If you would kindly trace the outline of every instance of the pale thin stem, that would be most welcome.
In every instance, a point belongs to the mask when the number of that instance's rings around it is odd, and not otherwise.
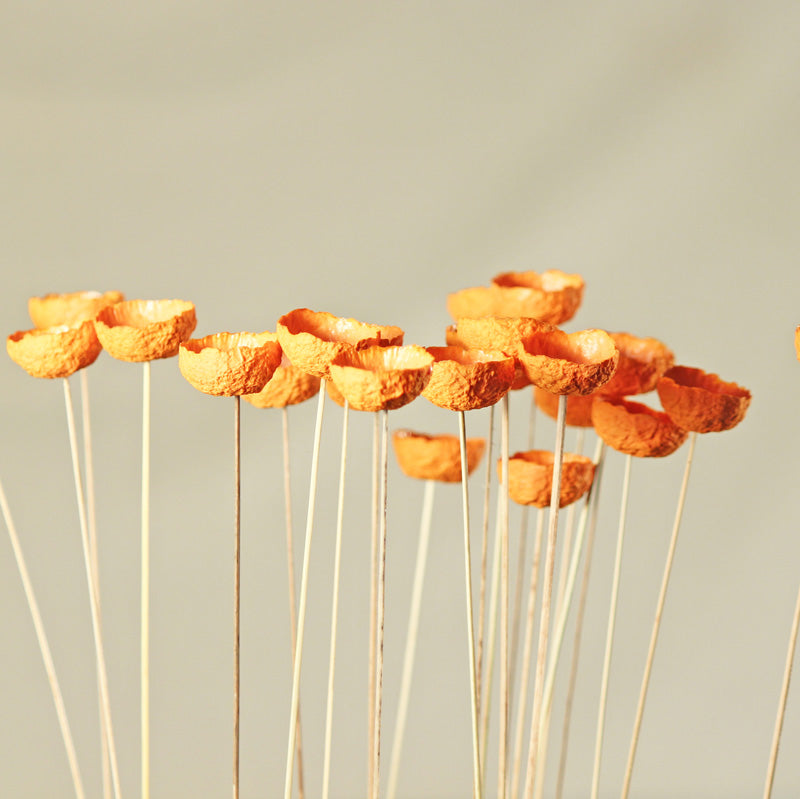
[[[141,799],[149,799],[150,793],[150,681],[149,672],[150,664],[149,641],[150,597],[150,440],[151,368],[149,360],[143,363],[142,424],[142,459],[141,512],[140,635],[140,714],[141,756]]]
[[[314,437],[304,550],[298,613],[297,639],[293,659],[293,674],[289,732],[287,746],[287,761],[285,775],[284,799],[291,799],[298,715],[300,683],[308,585],[318,472],[320,443],[324,411],[325,389],[325,380],[323,379],[320,387]]]
[[[499,495],[496,508],[495,533],[493,552],[492,581],[490,594],[489,617],[486,678],[484,684],[483,700],[481,704],[481,759],[482,779],[485,788],[487,768],[486,753],[488,743],[491,708],[492,690],[496,648],[499,593],[501,565],[502,535],[502,507]]]
[[[525,790],[526,799],[532,798],[538,764],[539,731],[542,714],[543,690],[548,644],[557,536],[564,440],[566,408],[567,397],[562,394],[559,398],[557,420],[550,511],[546,551],[542,600],[537,651],[537,656],[528,761]]]
[[[479,719],[478,712],[478,692],[475,665],[475,644],[473,610],[469,511],[467,445],[466,440],[465,411],[459,411],[459,432],[461,464],[462,502],[464,531],[465,577],[470,684],[471,713],[473,745],[473,791],[475,799],[482,799],[482,788],[480,768]]]
[[[76,799],[86,799],[75,749],[63,699],[44,627],[15,526],[12,518],[3,487],[0,481],[0,506],[8,531],[12,547],[31,615],[45,670],[50,687],[75,791]]]
[[[779,703],[767,772],[764,795],[764,799],[770,799],[773,784],[784,717],[790,684],[794,657],[800,624],[800,593],[799,591],[793,619]]]
[[[341,556],[343,529],[343,518],[345,494],[345,478],[346,474],[349,403],[345,400],[343,415],[342,440],[335,547],[333,586],[331,609],[331,631],[325,731],[322,788],[322,799],[328,799],[329,792],[332,739],[332,732],[336,652]]]
[[[233,799],[239,799],[239,767],[240,745],[239,733],[240,721],[240,593],[241,517],[241,454],[240,397],[235,395],[234,418],[234,635],[233,658],[234,663],[233,678]]]
[[[627,454],[625,465],[620,515],[612,584],[608,626],[601,684],[593,772],[591,799],[597,799],[599,790],[599,783],[609,679],[614,636],[621,567],[631,470],[632,456]]]
[[[687,491],[697,434],[692,431],[674,522],[658,600],[637,708],[630,748],[624,777],[622,795],[623,799],[628,796],[644,710],[647,693],[669,581],[671,573]]]
[[[383,668],[384,656],[385,589],[385,579],[387,526],[388,451],[388,410],[382,410],[381,449],[380,524],[378,562],[377,629],[378,635],[375,686],[375,712],[373,758],[373,781],[371,795],[372,799],[378,799],[380,792],[381,717],[382,713]]]
[[[512,704],[514,703],[516,674],[518,659],[518,653],[522,619],[521,620],[523,588],[525,577],[527,534],[530,508],[524,505],[521,510],[516,573],[511,631],[509,690]],[[535,390],[531,385],[527,448],[529,450],[533,449],[535,437],[537,407],[535,401]]]
[[[94,580],[93,579],[87,517],[78,453],[74,408],[68,378],[63,378],[68,430],[71,452],[85,569],[89,593],[91,618],[95,648],[97,669],[100,680],[102,711],[104,715],[108,741],[112,783],[116,799],[120,799],[121,794],[108,691],[107,674]]]
[[[379,413],[374,413],[373,434],[372,495],[372,515],[370,557],[370,621],[368,691],[368,776],[367,797],[371,796],[373,781],[375,722],[375,714],[377,643],[378,548],[380,503],[380,420]]]
[[[501,562],[500,653],[500,717],[498,771],[498,799],[505,799],[506,794],[509,706],[510,694],[509,687],[509,500],[508,477],[509,445],[509,401],[507,393],[502,400],[501,444],[502,448],[502,495],[501,500],[502,516],[501,533],[502,537]]]
[[[478,688],[478,709],[482,719],[483,675],[483,658],[484,652],[485,604],[487,569],[488,537],[490,510],[490,493],[492,469],[492,457],[494,426],[494,404],[489,409],[489,427],[486,448],[486,466],[485,471],[483,516],[482,531],[478,623],[477,660],[476,665],[476,680]],[[483,755],[481,761],[483,765]]]
[[[91,426],[90,398],[87,369],[80,369],[80,376],[83,444],[89,539],[95,588],[98,599],[98,614],[102,625],[101,594],[100,590],[95,491]],[[110,799],[112,790],[108,753],[108,745],[103,714],[98,703],[101,737],[101,751],[103,795],[106,799]],[[98,701],[100,696],[99,677],[97,681]]]
[[[297,638],[296,631],[297,622],[295,572],[293,537],[292,502],[288,408],[284,406],[282,410],[284,478],[288,583],[291,636],[292,659],[293,665]],[[300,704],[298,699],[298,705],[296,739],[296,750],[299,799],[304,799],[304,777]]]
[[[568,571],[567,564],[571,562],[571,555],[573,535],[575,528],[575,522],[577,503],[572,503],[567,509],[563,536],[561,560],[558,583],[556,591],[556,619],[560,616],[565,597]],[[585,428],[578,428],[576,435],[574,450],[575,454],[581,455],[583,450],[585,434]]]
[[[586,607],[597,519],[599,500],[605,453],[605,448],[602,439],[598,439],[598,446],[595,457],[595,462],[597,466],[590,497],[590,517],[580,597],[576,615],[572,659],[566,695],[565,716],[562,731],[561,748],[555,795],[555,799],[561,799],[563,795],[572,709],[577,679],[582,633]]]
[[[535,788],[535,796],[540,799],[543,794],[547,758],[551,712],[556,677],[565,633],[572,602],[577,574],[580,562],[587,525],[592,494],[595,490],[593,485],[588,492],[582,508],[573,550],[568,561],[566,551],[562,551],[562,575],[567,575],[564,584],[564,596],[560,607],[557,607],[555,616],[556,620],[547,670],[544,691],[543,715],[540,725],[539,761],[540,765]],[[602,454],[603,448],[603,441],[599,438],[593,463],[597,463]],[[576,502],[569,507],[574,510]],[[568,519],[567,527],[571,526]]]
[[[512,780],[511,785],[511,797],[517,797],[521,775],[522,751],[529,679],[532,659],[533,637],[535,622],[535,609],[538,590],[538,582],[545,517],[544,511],[540,509],[537,518],[533,558],[530,577],[525,632],[523,647],[523,660],[520,678],[520,690],[517,702],[517,716],[514,747]]]
[[[432,516],[435,481],[430,480],[426,482],[410,608],[400,691],[399,696],[387,790],[387,799],[396,799],[399,770],[410,698],[410,694],[422,603],[422,596],[428,553]]]

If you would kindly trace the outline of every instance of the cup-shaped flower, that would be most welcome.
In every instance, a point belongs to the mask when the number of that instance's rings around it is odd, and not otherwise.
[[[29,298],[28,305],[29,314],[35,326],[40,329],[64,325],[71,325],[76,322],[94,318],[103,308],[124,301],[123,293],[116,291],[110,291],[103,293],[92,291],[83,291],[61,294],[55,293]]]
[[[191,302],[180,300],[131,300],[104,307],[95,318],[95,328],[101,344],[108,353],[121,361],[142,362],[171,357],[177,354],[181,343],[189,338],[196,326],[195,306]]]
[[[730,429],[742,421],[750,404],[751,394],[749,390],[731,382],[722,381],[718,375],[705,372],[699,369],[682,366],[676,366],[666,372],[657,385],[658,394],[665,412],[682,428],[699,433],[718,432]]]
[[[591,411],[593,402],[596,395],[592,394],[583,396],[575,394],[567,396],[567,402],[565,422],[568,426],[583,427],[592,427]],[[538,408],[553,419],[557,418],[559,395],[554,394],[537,387],[534,390],[535,401]]]
[[[428,347],[427,352],[433,356],[434,360],[431,378],[423,392],[423,396],[437,406],[456,411],[465,411],[483,408],[495,404],[510,389],[515,377],[515,360],[498,352],[487,352],[456,347]]]
[[[558,329],[548,331],[535,333],[523,337],[516,355],[531,382],[551,393],[561,395],[577,394],[584,395],[591,394],[610,379],[616,369],[619,353],[613,340],[605,331],[593,329],[568,334]]]
[[[577,274],[567,274],[558,270],[548,270],[541,273],[531,271],[502,273],[493,278],[492,285],[501,289],[499,296],[500,305],[495,311],[496,315],[533,317],[552,324],[559,325],[571,319],[577,311],[581,303],[585,284],[581,276]]]
[[[639,457],[662,457],[670,455],[684,443],[688,434],[686,430],[678,426],[666,413],[655,410],[644,404],[614,397],[603,398],[597,397],[592,406],[592,418],[596,432],[608,445],[620,452]]]
[[[281,362],[281,349],[270,333],[222,332],[200,338],[189,340],[181,344],[178,357],[180,371],[190,384],[204,393],[216,396],[238,396],[252,394],[261,390],[271,378]]]
[[[57,378],[66,377],[94,362],[102,349],[95,332],[93,321],[89,319],[81,322],[42,329],[15,332],[7,338],[7,351],[12,360],[19,365],[32,376],[42,378]]]
[[[462,482],[460,444],[457,436],[449,435],[430,435],[408,430],[398,430],[393,435],[393,444],[397,461],[402,471],[411,478],[452,483]],[[485,441],[481,438],[467,438],[466,449],[468,474],[472,473],[479,464],[485,449]]]
[[[509,497],[520,505],[534,505],[541,508],[550,507],[554,466],[554,453],[550,451],[531,450],[516,453],[510,457],[508,466],[509,480]],[[563,454],[559,507],[564,507],[578,500],[589,490],[594,478],[595,465],[589,457],[570,453]],[[502,481],[502,459],[498,459],[497,465],[499,478]]]
[[[413,346],[375,346],[356,351],[343,352],[334,359],[330,366],[330,375],[336,387],[348,401],[351,408],[363,411],[393,410],[408,404],[422,392],[430,379],[433,357],[422,348]]]
[[[337,317],[329,313],[300,308],[287,313],[278,320],[277,327],[278,340],[284,352],[294,366],[321,379],[330,379],[330,363],[340,355],[354,352],[372,346],[397,346],[402,344],[404,333],[399,327],[369,324],[350,318]]]
[[[320,387],[320,379],[292,365],[290,360],[282,353],[280,364],[262,390],[256,393],[243,395],[244,399],[256,408],[281,408],[301,403],[317,394]],[[265,332],[260,334],[270,341],[277,342],[277,333]]]
[[[554,326],[530,317],[496,317],[488,316],[480,318],[459,318],[455,325],[446,328],[446,341],[449,346],[460,346],[464,348],[488,351],[497,351],[516,358],[522,339],[536,334],[557,330]]]
[[[608,396],[627,396],[647,393],[653,391],[662,375],[674,365],[674,356],[671,350],[658,339],[647,337],[639,337],[626,333],[609,333],[620,352],[618,365],[613,377],[599,389],[599,393]]]

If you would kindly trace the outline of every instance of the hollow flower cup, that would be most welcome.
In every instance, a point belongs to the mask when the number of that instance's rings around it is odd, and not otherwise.
[[[256,408],[281,408],[301,403],[316,395],[320,388],[320,379],[294,366],[283,352],[280,364],[262,390],[256,393],[244,395],[244,399]],[[267,336],[269,341],[277,342],[277,333],[262,333],[261,336]]]
[[[742,421],[751,402],[751,394],[749,390],[731,382],[722,381],[718,375],[705,372],[699,369],[676,365],[659,380],[657,388],[659,397],[666,413],[681,427],[687,430],[701,433],[725,431],[732,428]]]
[[[337,317],[329,313],[300,308],[282,316],[277,322],[277,337],[283,351],[294,366],[320,379],[330,379],[330,364],[338,357],[372,346],[397,346],[402,344],[404,334],[400,328],[392,326],[382,326],[364,323],[354,319]]]
[[[215,396],[238,396],[260,392],[271,378],[281,362],[281,348],[271,333],[234,333],[223,332],[196,339],[191,339],[181,344],[179,352],[179,369],[189,383],[202,392]]]
[[[24,331],[18,331],[7,337],[7,351],[12,360],[28,372],[31,376],[50,379],[67,377],[80,369],[92,364],[100,354],[102,348],[95,332],[93,321],[88,319],[82,322],[54,327]]]
[[[71,325],[77,322],[92,319],[104,308],[124,300],[123,294],[118,291],[110,291],[103,293],[92,291],[83,291],[61,294],[55,293],[29,298],[28,305],[29,314],[35,326],[41,329],[64,325]]]
[[[177,354],[181,343],[189,338],[196,326],[195,306],[191,302],[179,300],[130,300],[106,307],[99,312],[95,320],[95,328],[101,344],[108,353],[121,361],[142,362],[171,357]]]
[[[330,365],[331,378],[339,392],[345,397],[352,409],[371,412],[396,409],[409,403],[423,391],[431,376],[433,357],[422,348],[413,346],[373,346],[362,350],[343,353],[336,357]]]
[[[607,396],[627,396],[648,393],[654,390],[663,374],[674,365],[674,356],[671,350],[658,339],[647,337],[639,337],[626,333],[609,333],[620,353],[617,368],[612,378],[597,392]]]
[[[664,457],[670,455],[682,445],[688,436],[688,432],[676,424],[666,413],[657,411],[643,404],[619,398],[598,398],[592,404],[592,418],[596,432],[609,446],[622,453],[639,457]]]
[[[409,430],[398,430],[393,435],[393,443],[396,459],[401,469],[407,476],[418,479],[452,483],[462,482],[461,459],[459,437],[451,435],[429,435]],[[467,470],[470,475],[479,464],[485,449],[485,441],[481,438],[470,438],[466,440]]]
[[[521,340],[516,356],[533,384],[553,394],[564,395],[576,394],[588,396],[610,380],[616,369],[619,356],[619,352],[612,338],[603,330],[591,329],[569,334],[557,329],[525,335]]]
[[[487,352],[456,347],[430,347],[426,350],[434,359],[431,377],[422,395],[437,406],[456,411],[468,411],[487,407],[496,403],[508,392],[515,378],[515,360],[498,352]]]
[[[531,450],[516,453],[510,457],[508,465],[509,483],[509,495],[514,502],[523,505],[532,505],[541,508],[550,507],[554,466],[554,452],[539,450]],[[564,452],[563,457],[559,507],[564,507],[573,503],[582,497],[590,488],[594,478],[595,466],[591,459],[585,456]],[[502,459],[498,459],[497,465],[499,478],[502,482]]]

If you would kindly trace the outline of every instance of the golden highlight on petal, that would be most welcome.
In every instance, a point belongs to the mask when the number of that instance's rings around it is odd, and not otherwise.
[[[48,379],[67,377],[76,371],[93,363],[101,352],[102,348],[95,332],[93,321],[89,319],[74,324],[17,332],[7,337],[7,351],[12,360],[28,372],[31,376]]]
[[[52,293],[39,297],[30,297],[28,303],[29,314],[35,326],[41,329],[64,325],[71,325],[77,322],[95,318],[98,313],[104,308],[124,300],[123,293],[116,291],[110,291],[103,293],[92,291],[83,291],[62,294]]]
[[[196,326],[195,306],[191,302],[180,300],[130,300],[106,307],[99,312],[95,320],[95,330],[104,349],[117,359],[132,362],[142,362],[171,357],[177,354],[181,343],[189,338]]]

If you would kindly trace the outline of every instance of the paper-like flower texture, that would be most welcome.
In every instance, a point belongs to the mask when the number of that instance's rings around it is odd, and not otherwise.
[[[516,355],[527,375],[533,384],[554,394],[591,394],[611,378],[617,366],[619,352],[613,340],[604,330],[591,329],[569,334],[557,329],[531,334],[523,337]]]
[[[479,318],[459,318],[454,326],[449,326],[446,330],[447,345],[487,351],[498,351],[512,357],[516,357],[522,339],[535,334],[557,330],[554,326],[530,317],[489,317]]]
[[[195,306],[191,302],[180,300],[130,300],[106,307],[100,311],[95,319],[95,328],[101,344],[108,353],[119,360],[134,362],[142,362],[171,357],[177,354],[181,343],[189,338],[196,326]]]
[[[492,284],[502,290],[500,307],[495,311],[495,315],[510,316],[530,316],[555,325],[559,325],[571,319],[577,311],[581,303],[585,284],[583,278],[577,274],[567,274],[558,270],[548,270],[540,274],[532,271],[503,273],[493,278]]]
[[[362,411],[393,410],[408,404],[422,392],[430,378],[434,358],[422,348],[414,345],[385,347],[375,346],[363,350],[341,353],[330,365],[331,378],[340,392],[348,401],[351,408]]]
[[[682,445],[688,436],[688,432],[677,425],[666,413],[658,411],[640,403],[613,397],[603,398],[597,397],[592,405],[592,418],[596,432],[609,446],[622,453],[640,457],[664,457],[670,455]]]
[[[243,395],[244,399],[256,408],[281,408],[301,403],[316,395],[320,387],[320,379],[307,373],[291,364],[289,360],[283,352],[280,364],[262,390],[256,393]],[[260,334],[277,343],[277,334],[265,332]]]
[[[643,394],[653,391],[662,375],[674,365],[674,354],[662,342],[654,338],[640,338],[627,333],[610,333],[620,353],[619,360],[615,374],[606,384],[599,389],[599,393],[608,396],[625,396]]]
[[[452,435],[430,435],[408,430],[398,430],[393,435],[393,443],[397,461],[401,469],[407,476],[418,479],[454,483],[461,482],[461,459],[459,438]],[[481,438],[467,438],[466,449],[468,474],[472,473],[479,464],[485,449],[485,441]]]
[[[64,325],[42,329],[15,332],[7,338],[7,351],[12,360],[19,365],[32,376],[49,379],[67,377],[80,369],[92,364],[101,352],[102,348],[97,338],[92,320],[88,319],[71,325]]]
[[[181,344],[178,357],[180,371],[190,384],[202,392],[215,396],[238,396],[256,393],[262,389],[271,378],[281,362],[281,349],[270,333],[239,332],[235,333],[221,332],[209,336],[189,340]]]
[[[350,318],[337,317],[329,313],[300,308],[287,313],[278,320],[277,327],[278,340],[284,352],[294,366],[321,379],[330,379],[330,363],[340,355],[353,353],[364,348],[375,346],[400,346],[403,341],[403,332],[399,327],[369,324]]]
[[[84,291],[61,294],[52,293],[39,297],[30,297],[28,303],[29,314],[35,326],[41,329],[54,326],[69,325],[88,319],[94,319],[99,312],[104,308],[124,300],[123,293],[116,291],[110,291],[103,293],[92,291]]]
[[[509,458],[509,496],[515,502],[522,505],[533,505],[540,508],[549,507],[553,483],[554,453],[550,451],[531,450],[516,453]],[[589,457],[570,453],[563,454],[559,507],[564,507],[580,499],[590,488],[594,478],[595,465]],[[499,480],[502,480],[502,457],[497,463]]]
[[[734,427],[743,419],[751,401],[751,391],[734,383],[722,381],[718,375],[705,372],[699,369],[682,366],[676,366],[666,372],[657,385],[658,394],[665,411],[679,426],[687,430],[701,433],[725,431]]]
[[[434,360],[431,378],[423,392],[423,396],[437,406],[456,411],[475,410],[493,405],[507,393],[515,378],[515,360],[498,352],[487,352],[456,347],[428,347],[427,352],[433,356]]]

